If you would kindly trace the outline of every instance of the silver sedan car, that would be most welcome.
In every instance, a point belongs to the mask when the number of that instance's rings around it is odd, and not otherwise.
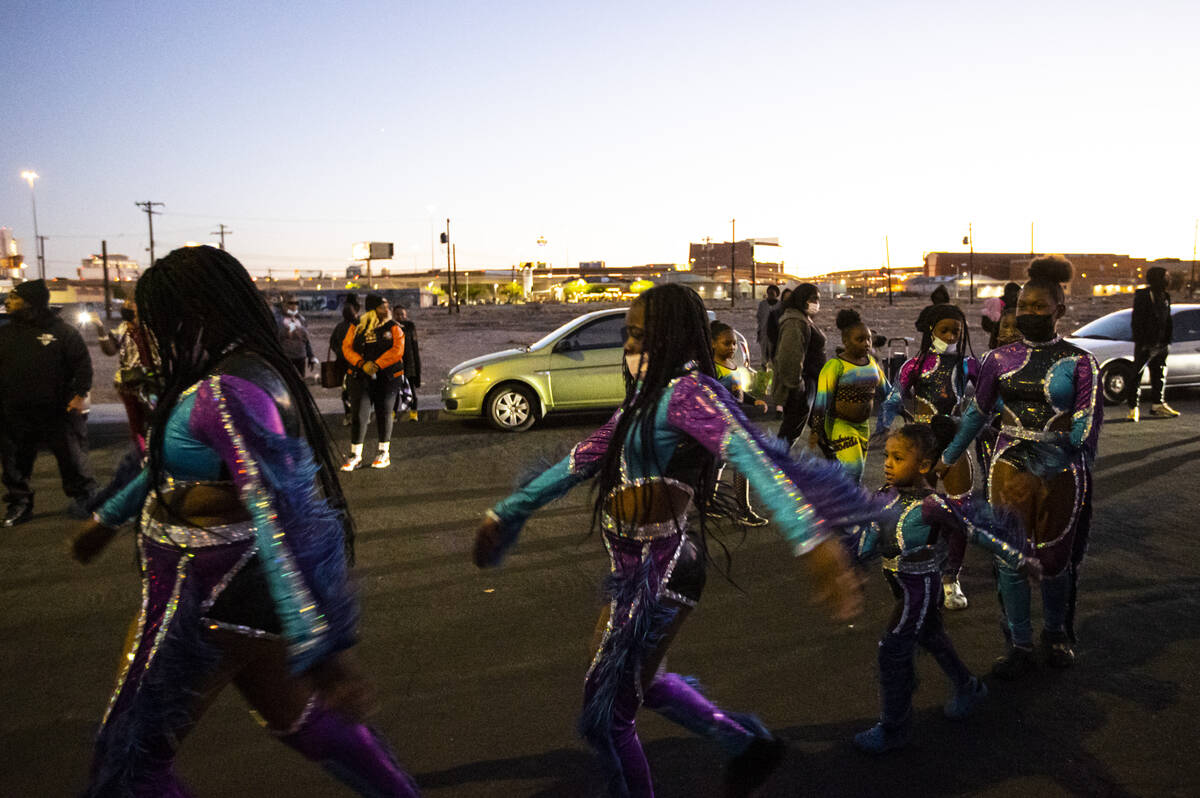
[[[1126,398],[1134,377],[1133,348],[1131,325],[1132,310],[1127,309],[1108,314],[1082,326],[1067,337],[1068,341],[1092,353],[1099,361],[1104,398],[1110,402],[1117,402]],[[1200,386],[1200,304],[1179,304],[1172,307],[1173,327],[1173,339],[1167,359],[1166,387]],[[1143,369],[1140,384],[1145,387],[1149,386],[1149,371]]]

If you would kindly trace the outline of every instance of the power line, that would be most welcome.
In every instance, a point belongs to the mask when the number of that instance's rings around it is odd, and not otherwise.
[[[219,230],[211,232],[210,235],[220,235],[220,243],[219,247],[223,252],[225,249],[225,236],[228,234],[232,234],[233,230],[228,230],[225,224],[221,223],[219,225]]]
[[[153,266],[155,261],[154,254],[154,241],[153,224],[152,219],[153,215],[161,215],[161,212],[152,210],[154,206],[165,206],[164,202],[144,201],[142,202],[135,202],[135,205],[143,209],[148,218],[149,230],[149,257],[150,265]]]

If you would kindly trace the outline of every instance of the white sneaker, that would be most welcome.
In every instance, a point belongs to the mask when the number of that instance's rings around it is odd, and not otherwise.
[[[390,454],[387,452],[379,452],[371,463],[370,467],[376,469],[384,469],[390,467]]]
[[[1131,422],[1137,423],[1139,420],[1139,411],[1138,407],[1133,407],[1128,411],[1127,419]]]
[[[1159,404],[1152,404],[1150,416],[1161,418],[1172,418],[1177,417],[1181,414],[1164,402]]]
[[[362,461],[361,455],[351,455],[342,466],[341,470],[345,472],[349,472],[357,469],[361,467]]]
[[[955,581],[951,583],[943,583],[944,602],[944,608],[952,610],[959,610],[966,609],[968,605],[968,600],[962,590],[959,582]]]

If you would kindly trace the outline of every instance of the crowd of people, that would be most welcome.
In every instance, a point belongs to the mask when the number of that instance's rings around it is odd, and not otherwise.
[[[1096,359],[1058,335],[1072,265],[1062,257],[1043,257],[988,320],[991,348],[976,355],[962,310],[940,296],[915,319],[920,349],[893,372],[875,358],[869,322],[849,308],[835,314],[840,343],[828,354],[815,285],[768,291],[757,316],[761,363],[774,374],[769,392],[757,397],[736,379],[732,328],[710,320],[698,294],[670,283],[643,292],[627,312],[623,337],[630,390],[609,421],[488,511],[475,534],[473,557],[477,567],[498,567],[534,511],[580,484],[595,483],[592,522],[612,561],[585,677],[579,732],[598,755],[613,796],[653,796],[653,778],[636,730],[641,706],[713,741],[727,758],[725,781],[730,795],[750,795],[782,761],[785,744],[754,714],[726,711],[665,663],[672,641],[703,594],[713,532],[724,524],[760,527],[769,518],[838,620],[862,611],[861,567],[878,558],[895,602],[878,648],[880,721],[853,737],[855,746],[873,755],[904,746],[912,739],[915,649],[928,650],[951,681],[945,716],[964,719],[987,697],[987,684],[964,665],[946,631],[941,610],[967,608],[959,577],[969,543],[991,555],[1006,642],[990,673],[1003,680],[1028,677],[1040,661],[1061,669],[1074,663],[1076,602],[1091,520],[1092,475],[1103,408]],[[52,314],[42,281],[23,282],[5,301],[11,321],[0,328],[0,403],[8,527],[28,520],[34,504],[29,478],[39,442],[54,451],[74,516],[88,517],[71,542],[77,560],[92,562],[127,523],[135,523],[144,599],[97,735],[88,796],[182,796],[187,792],[173,770],[176,750],[218,693],[232,683],[278,738],[362,795],[415,796],[419,790],[365,718],[371,692],[352,655],[360,622],[351,578],[355,525],[338,476],[361,466],[371,413],[379,436],[373,467],[386,469],[395,414],[416,411],[414,389],[420,381],[414,326],[381,295],[347,303],[329,344],[341,366],[351,454],[340,458],[304,378],[313,350],[297,302],[273,313],[240,263],[221,249],[189,246],[159,259],[142,277],[116,331],[97,325],[103,352],[120,357],[115,382],[130,422],[129,467],[101,493],[87,468],[86,404],[93,371],[81,333]],[[1154,365],[1170,341],[1169,297],[1155,281],[1134,301],[1139,360]],[[866,460],[882,447],[884,486],[863,487]],[[745,412],[749,405],[779,411],[774,433]],[[1042,632],[1035,647],[1031,595],[1036,583],[1042,598]],[[1155,415],[1173,414],[1155,377]],[[720,489],[722,470],[735,472],[733,502]]]

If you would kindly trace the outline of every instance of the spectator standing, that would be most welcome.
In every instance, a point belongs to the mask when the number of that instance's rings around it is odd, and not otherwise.
[[[299,313],[299,301],[293,297],[289,297],[285,304],[284,312],[279,322],[279,339],[284,352],[289,361],[293,364],[302,378],[306,375],[306,365],[310,363],[315,367],[319,365],[312,348],[304,317]]]
[[[341,398],[344,412],[343,425],[351,425],[352,408],[349,398],[347,378],[349,370],[349,364],[345,358],[342,349],[343,342],[349,329],[358,323],[360,305],[356,296],[351,293],[346,299],[341,309],[342,319],[335,327],[329,339],[329,351],[332,355],[341,383]]]
[[[114,386],[125,408],[133,441],[140,454],[145,454],[148,421],[158,389],[159,360],[153,342],[140,323],[135,300],[129,298],[121,308],[122,321],[115,330],[108,330],[98,318],[95,322],[99,335],[99,346],[105,355],[118,357],[118,364],[114,379]]]
[[[1151,416],[1163,418],[1174,418],[1180,414],[1165,402],[1166,361],[1173,336],[1173,324],[1170,295],[1167,291],[1167,276],[1164,267],[1152,267],[1147,272],[1147,287],[1135,290],[1131,324],[1134,344],[1134,374],[1129,392],[1129,420],[1136,423],[1139,419],[1139,400],[1142,369],[1149,367],[1152,399]]]
[[[410,421],[416,421],[418,417],[418,403],[416,390],[421,386],[421,364],[415,323],[409,320],[407,308],[401,305],[397,310],[397,322],[404,332],[404,353],[403,357],[404,377],[408,386],[408,416]]]
[[[1020,285],[1014,282],[1010,282],[1005,285],[1002,297],[992,297],[985,301],[981,321],[981,325],[984,331],[989,334],[988,349],[995,349],[999,342],[999,330],[1001,318],[1007,313],[1015,313],[1016,304],[1020,289]]]
[[[772,402],[783,407],[783,419],[778,434],[790,446],[801,433],[809,414],[818,379],[825,362],[825,336],[812,320],[820,308],[819,292],[815,285],[805,283],[797,286],[781,304],[783,308],[779,320]]]
[[[769,335],[769,322],[772,312],[779,304],[780,288],[776,285],[769,285],[766,290],[766,298],[759,302],[756,313],[756,339],[759,345],[762,368],[765,370],[772,361],[774,356],[774,344]]]
[[[86,422],[87,400],[92,384],[92,364],[81,333],[49,310],[49,291],[43,279],[19,283],[8,296],[4,305],[13,319],[0,329],[0,444],[7,511],[2,523],[7,528],[31,519],[35,495],[29,484],[39,444],[44,443],[56,458],[65,493],[73,500],[66,511],[74,518],[86,518],[90,500],[97,487],[89,468]]]
[[[387,299],[375,294],[368,294],[364,304],[366,311],[355,325],[349,328],[342,344],[342,350],[351,370],[347,378],[353,414],[351,424],[351,455],[342,467],[342,471],[353,471],[361,466],[363,448],[370,412],[374,410],[378,433],[378,452],[371,465],[372,469],[390,467],[390,441],[394,419],[393,410],[403,371],[404,332],[392,316]]]

